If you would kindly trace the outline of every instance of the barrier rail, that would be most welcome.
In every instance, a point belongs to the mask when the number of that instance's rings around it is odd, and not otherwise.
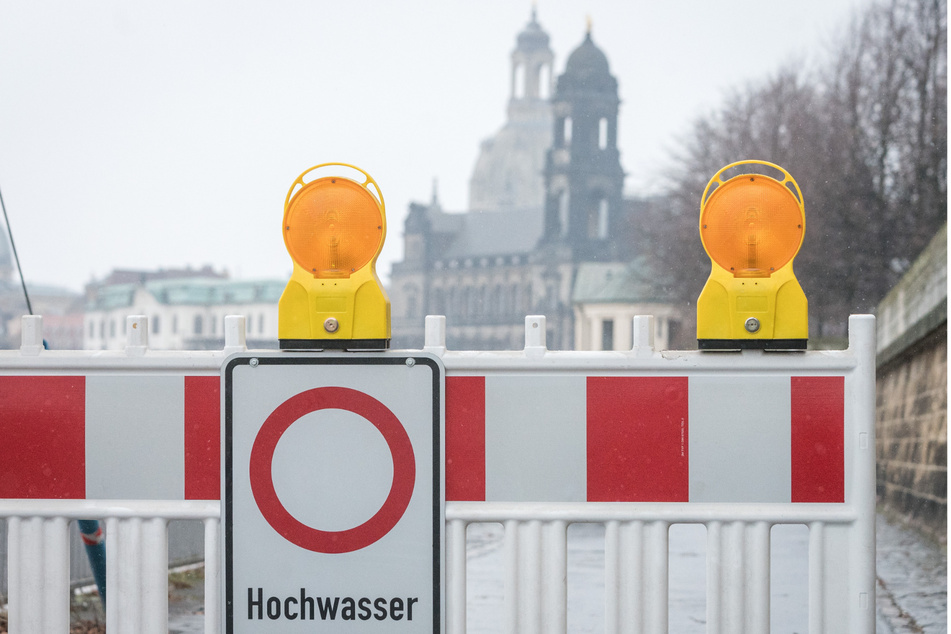
[[[809,632],[874,632],[874,317],[850,317],[848,350],[796,353],[702,353],[653,350],[651,318],[635,317],[631,352],[562,352],[546,350],[544,317],[526,317],[526,347],[520,352],[460,352],[445,350],[445,318],[427,317],[425,350],[440,356],[446,367],[447,631],[466,632],[466,526],[481,522],[501,522],[505,531],[505,632],[566,632],[566,537],[568,525],[581,522],[605,525],[606,632],[667,632],[668,613],[668,530],[677,523],[705,524],[707,531],[707,632],[769,631],[770,526],[802,523],[809,528]],[[40,318],[25,318],[21,351],[0,351],[0,428],[14,456],[0,466],[0,517],[8,518],[10,632],[14,634],[65,630],[69,622],[67,524],[77,518],[105,519],[109,600],[106,618],[109,632],[167,632],[167,521],[196,518],[205,522],[205,632],[220,631],[218,460],[218,375],[226,355],[245,349],[243,317],[227,317],[225,350],[209,352],[165,352],[148,350],[146,318],[130,317],[127,349],[113,352],[43,351]]]

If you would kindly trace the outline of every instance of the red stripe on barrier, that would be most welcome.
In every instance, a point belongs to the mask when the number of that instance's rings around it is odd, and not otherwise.
[[[792,440],[792,483],[791,500],[795,503],[843,503],[844,498],[844,377],[791,377]]]
[[[445,438],[446,464],[446,501],[485,501],[485,377],[446,377],[445,411],[446,425]]]
[[[3,440],[4,450],[0,463],[0,498],[67,499],[83,499],[85,495],[85,376],[7,376],[0,378],[0,436]]]
[[[589,377],[587,381],[587,497],[589,501],[687,502],[689,497],[688,432],[688,381],[686,377]]]
[[[184,448],[185,454],[184,465],[185,473],[184,498],[191,500],[220,500],[220,378],[216,376],[185,376],[184,381]]]

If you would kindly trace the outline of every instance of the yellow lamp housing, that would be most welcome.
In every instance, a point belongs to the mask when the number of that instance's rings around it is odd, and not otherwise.
[[[369,174],[354,166],[342,163],[326,163],[309,168],[294,181],[285,199],[283,223],[284,242],[294,263],[293,273],[279,301],[279,339],[281,349],[387,349],[391,336],[390,304],[374,269],[386,235],[385,207],[379,187]],[[358,180],[339,175],[342,171],[357,176]]]
[[[723,168],[709,181],[702,195],[699,229],[703,245],[712,262],[712,270],[697,302],[697,329],[698,347],[702,350],[764,349],[769,350],[805,350],[808,338],[808,320],[807,299],[793,272],[793,259],[801,247],[805,229],[804,207],[799,186],[789,173],[779,166],[762,161],[747,160],[730,164]],[[776,177],[758,173],[748,173],[751,168],[743,166],[753,166],[760,171],[767,167],[776,172]],[[743,172],[724,180],[724,173]]]

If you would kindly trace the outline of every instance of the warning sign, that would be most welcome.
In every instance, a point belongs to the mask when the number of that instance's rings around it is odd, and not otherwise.
[[[444,493],[442,422],[444,371],[438,358],[421,353],[384,353],[249,353],[231,357],[224,366],[223,476],[222,483],[225,576],[224,607],[226,632],[311,632],[317,626],[326,632],[442,632],[442,544]]]

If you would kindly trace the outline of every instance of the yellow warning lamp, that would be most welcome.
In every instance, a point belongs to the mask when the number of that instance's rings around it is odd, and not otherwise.
[[[342,163],[326,163],[308,169],[294,181],[285,199],[283,228],[284,242],[294,263],[293,273],[279,301],[279,339],[281,349],[388,349],[391,336],[390,304],[376,274],[375,264],[384,242],[386,231],[384,202],[379,187],[369,174],[354,166]],[[339,175],[343,171],[357,176],[358,180]]]
[[[700,233],[703,245],[712,262],[712,270],[697,302],[697,329],[698,347],[702,350],[766,349],[771,350],[802,350],[806,348],[808,333],[807,299],[793,272],[792,261],[802,245],[805,228],[804,205],[798,184],[782,167],[762,161],[748,160],[726,165],[708,183],[701,198]],[[758,173],[742,173],[724,180],[725,171],[750,171],[749,165],[762,172],[766,166],[776,172],[776,177]]]

